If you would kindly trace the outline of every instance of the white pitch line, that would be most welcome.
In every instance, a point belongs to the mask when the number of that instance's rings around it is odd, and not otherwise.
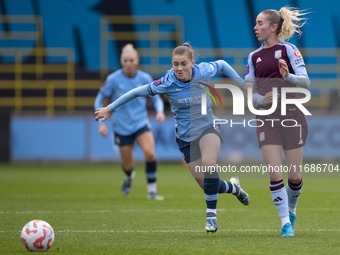
[[[3,214],[53,214],[57,213],[64,214],[70,214],[75,213],[79,214],[102,213],[114,213],[118,212],[127,213],[146,213],[150,212],[157,213],[172,213],[195,212],[202,212],[202,209],[192,209],[188,208],[184,209],[179,208],[177,209],[148,209],[150,208],[143,209],[137,208],[139,209],[129,209],[107,210],[54,210],[22,211],[0,211],[0,215]],[[303,211],[328,212],[336,212],[340,211],[340,208],[301,208],[298,210]],[[216,210],[219,212],[244,212],[249,210],[244,208],[221,208]]]
[[[191,232],[204,232],[204,230],[60,230],[54,232],[59,232],[90,233],[170,233]],[[278,232],[281,230],[273,229],[228,229],[224,230],[217,230],[220,232]],[[310,231],[319,232],[340,232],[340,229],[300,229],[302,230],[297,230],[297,232],[312,232]]]
[[[54,232],[59,233],[195,233],[206,232],[203,230],[57,230]],[[224,230],[218,230],[218,232],[278,232],[281,230],[273,229],[228,229]],[[301,230],[297,230],[297,232],[340,232],[340,229],[299,229]],[[19,231],[0,230],[0,233],[18,233],[21,231]]]
[[[113,212],[132,213],[145,213],[149,212],[166,213],[172,213],[193,212],[202,212],[202,210],[200,209],[191,209],[187,208],[189,209],[120,209],[116,211],[117,210],[82,210],[76,211],[78,210],[58,210],[52,211],[53,210],[24,211],[0,211],[0,214],[53,214],[57,213],[64,214],[80,213],[84,214],[89,213],[109,213]],[[246,209],[239,208],[239,209],[234,208],[226,209],[222,209],[217,209],[218,212],[227,212],[225,211],[234,212],[239,212],[246,211]]]
[[[36,213],[43,214],[48,214],[63,213],[67,214],[72,213],[108,213],[112,211],[108,210],[82,210],[78,211],[74,210],[67,210],[61,211],[57,210],[53,211],[42,211],[38,210],[40,211],[0,211],[0,214],[38,214]]]
[[[192,209],[186,208],[188,209],[120,209],[119,212],[126,213],[132,213],[151,212],[157,212],[171,213],[194,212],[201,212],[205,210],[199,209]],[[236,212],[245,211],[245,209],[237,209],[231,208],[233,209],[217,209],[218,212],[233,211],[238,211]]]
[[[159,212],[170,213],[174,213],[179,212],[177,213],[188,212],[201,212],[204,210],[200,209],[192,209],[188,208],[184,209],[152,209],[146,208],[148,209],[119,209],[120,212],[127,213],[132,213],[151,212]],[[317,211],[323,212],[327,212],[340,211],[340,208],[302,208],[298,210],[301,211],[314,211],[319,212]],[[221,209],[217,209],[217,211],[222,212],[244,212],[250,210],[247,208],[219,208]],[[255,209],[258,210],[260,209]]]

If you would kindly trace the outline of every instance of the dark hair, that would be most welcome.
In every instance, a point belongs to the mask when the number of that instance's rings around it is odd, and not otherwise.
[[[180,55],[187,54],[188,57],[191,61],[194,60],[194,52],[191,47],[189,43],[187,42],[186,42],[181,45],[176,47],[172,52],[172,58],[175,55]]]

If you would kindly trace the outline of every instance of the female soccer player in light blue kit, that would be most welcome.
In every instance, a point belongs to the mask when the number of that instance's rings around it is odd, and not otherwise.
[[[115,111],[112,118],[113,125],[113,129],[115,136],[115,144],[119,146],[123,170],[126,176],[122,188],[125,195],[129,195],[133,177],[135,175],[134,171],[133,152],[134,142],[136,141],[143,151],[146,163],[146,172],[148,195],[148,199],[157,200],[163,200],[164,198],[157,194],[156,177],[157,175],[156,166],[157,168],[154,147],[154,138],[150,129],[150,124],[147,116],[146,103],[146,98],[138,98],[126,104]],[[150,75],[137,69],[138,63],[138,54],[131,44],[127,44],[122,50],[121,61],[122,68],[114,72],[108,76],[103,87],[100,90],[95,101],[95,109],[102,107],[105,98],[112,98],[112,102],[129,91],[141,85],[152,82],[152,79]],[[163,102],[159,95],[152,97],[157,113],[156,119],[160,124],[165,120],[165,116],[163,112]],[[108,133],[108,129],[104,123],[100,123],[99,127],[99,131],[102,136],[106,137]]]
[[[112,111],[133,99],[140,96],[147,96],[162,93],[167,94],[174,114],[177,142],[180,150],[189,166],[190,171],[204,192],[207,207],[206,214],[206,223],[205,230],[208,232],[216,232],[218,227],[216,216],[216,206],[219,193],[232,193],[245,205],[249,205],[249,196],[240,186],[238,179],[234,177],[229,182],[219,179],[217,171],[214,171],[217,159],[220,149],[221,140],[218,127],[214,128],[213,123],[214,116],[211,107],[211,100],[207,96],[207,114],[201,114],[201,96],[203,92],[202,88],[207,89],[206,85],[209,79],[221,71],[227,76],[234,80],[240,87],[244,87],[245,83],[235,71],[224,60],[219,60],[214,62],[195,64],[193,51],[188,43],[186,43],[175,48],[172,53],[172,69],[167,72],[165,76],[158,80],[130,91],[106,107],[97,109],[95,115],[96,121],[103,117],[103,122],[109,117]],[[210,171],[204,172],[195,172],[195,166],[201,166],[201,169],[210,169]]]

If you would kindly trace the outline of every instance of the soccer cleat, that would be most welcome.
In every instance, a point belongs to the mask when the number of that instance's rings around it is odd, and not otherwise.
[[[294,230],[294,223],[297,219],[295,214],[289,211],[289,217],[292,229],[293,228]]]
[[[158,194],[154,192],[150,192],[149,194],[148,192],[147,198],[150,200],[156,200],[160,201],[164,200],[164,197],[159,195]]]
[[[286,223],[282,228],[281,230],[282,236],[283,237],[294,237],[294,231],[291,224],[290,223]]]
[[[240,183],[238,177],[232,177],[230,180],[231,183],[235,185],[236,189],[236,194],[234,194],[243,205],[249,205],[250,201],[250,198],[248,194],[241,188]]]
[[[218,228],[216,215],[214,214],[216,216],[207,216],[206,219],[206,224],[205,229],[207,233],[212,232],[210,233],[214,233],[216,232]]]
[[[133,178],[134,180],[135,172],[133,171],[130,177],[126,176],[125,177],[122,187],[122,191],[126,197],[130,192],[131,187],[132,183]]]

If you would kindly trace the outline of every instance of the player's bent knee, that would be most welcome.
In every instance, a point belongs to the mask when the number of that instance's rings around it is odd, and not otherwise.
[[[299,176],[297,177],[289,177],[288,179],[291,183],[296,184],[300,183],[302,178]]]
[[[155,159],[155,154],[154,150],[146,150],[145,152],[144,150],[145,160],[149,162],[151,161],[154,161]]]

